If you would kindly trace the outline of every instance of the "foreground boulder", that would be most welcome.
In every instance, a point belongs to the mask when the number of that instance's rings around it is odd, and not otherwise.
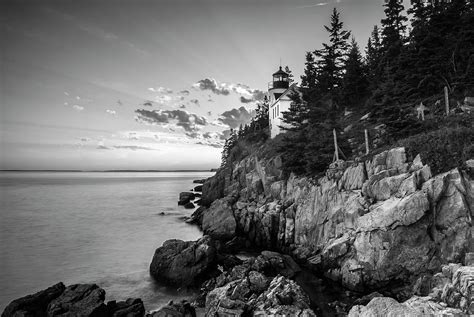
[[[95,284],[76,284],[67,287],[63,293],[49,304],[47,310],[47,316],[61,316],[65,315],[74,316],[107,316],[107,309],[104,303],[105,297],[105,291]]]
[[[37,293],[20,298],[13,301],[6,307],[2,314],[2,317],[17,316],[38,316],[45,315],[48,306],[50,302],[57,298],[63,293],[66,288],[64,284],[60,282],[44,290],[37,292]]]
[[[184,241],[175,239],[164,242],[162,246],[156,250],[150,265],[150,275],[158,281],[169,284],[183,286],[189,286],[198,283],[210,271],[215,268],[216,262],[216,249],[212,240],[209,236],[205,236],[197,241]]]
[[[99,317],[103,316],[108,317],[120,317],[124,316],[131,317],[143,317],[145,314],[145,309],[141,299],[129,299],[120,302],[112,301],[104,305],[105,291],[95,284],[76,284],[65,287],[63,283],[58,283],[42,291],[14,300],[7,306],[2,314],[2,317],[19,316],[70,316]]]

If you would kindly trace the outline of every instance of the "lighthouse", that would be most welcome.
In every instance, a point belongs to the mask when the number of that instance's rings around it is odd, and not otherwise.
[[[283,112],[288,111],[290,107],[292,100],[290,96],[293,91],[299,93],[298,87],[294,84],[290,86],[289,74],[282,70],[281,65],[278,71],[272,75],[273,79],[268,86],[269,108],[269,125],[271,138],[273,138],[277,135],[282,132],[281,126],[284,124],[283,120]]]
[[[268,92],[269,90],[270,103],[272,103],[276,101],[289,87],[289,74],[282,70],[282,67],[280,66],[278,71],[276,72],[272,75],[273,79],[273,81],[269,83]]]

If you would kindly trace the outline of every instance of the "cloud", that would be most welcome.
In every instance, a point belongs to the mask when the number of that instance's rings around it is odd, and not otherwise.
[[[257,89],[252,89],[247,85],[242,84],[238,83],[237,84],[221,82],[221,83],[216,80],[212,78],[206,78],[200,80],[196,83],[192,85],[193,88],[203,90],[209,90],[213,92],[218,95],[229,95],[232,91],[244,97],[253,101],[258,101],[263,99],[265,92]],[[210,95],[209,97],[209,101],[213,101]]]
[[[185,105],[182,105],[178,108],[183,109],[187,108],[186,107]]]
[[[253,101],[253,99],[251,98],[248,99],[243,96],[241,96],[240,99],[241,103],[249,103]]]
[[[82,107],[84,106],[76,105],[77,104],[73,105],[73,109],[77,111],[82,111],[86,108]]]
[[[163,87],[159,87],[155,88],[151,87],[152,88],[148,88],[149,91],[157,93],[166,94],[172,94],[173,92],[173,90],[168,88]]]
[[[254,114],[254,111],[249,111],[244,107],[243,106],[237,109],[235,108],[231,110],[222,113],[217,120],[231,128],[236,128],[240,126],[242,123],[242,125],[246,124],[250,121]]]
[[[195,104],[198,105],[199,105],[199,100],[197,99],[194,99],[190,100],[190,102]]]
[[[215,79],[211,78],[206,78],[199,81],[193,85],[194,88],[198,88],[202,90],[209,90],[218,95],[229,95],[231,91],[227,88],[225,84],[219,84]]]
[[[128,134],[128,138],[132,140],[139,140],[138,134],[135,132],[129,132]]]
[[[96,149],[105,150],[110,150],[111,148],[104,146],[106,145],[99,144]]]
[[[64,94],[64,95],[69,96],[69,93],[65,91]]]
[[[64,106],[68,106],[70,104],[68,102],[64,102]]]
[[[153,102],[149,100],[147,100],[141,104],[144,106],[149,106],[149,107],[153,106]]]
[[[179,92],[180,94],[185,95],[189,95],[190,93],[190,91],[188,90],[183,90]]]
[[[78,100],[82,99],[79,97],[81,96],[79,96],[74,97]]]
[[[91,140],[90,138],[86,137],[81,137],[80,140],[82,142],[87,142]]]
[[[139,150],[159,150],[154,148],[144,146],[126,145],[116,145],[118,146],[113,146],[113,148],[118,149],[129,149],[134,151]]]
[[[183,110],[155,110],[137,109],[135,111],[136,115],[136,120],[141,123],[154,124],[165,125],[163,124],[173,123],[177,126],[181,127],[187,132],[193,132],[199,130],[199,126],[204,126],[208,124],[206,118]]]
[[[106,112],[107,113],[111,115],[115,115],[114,116],[118,113],[114,110],[107,109]]]
[[[308,5],[297,6],[297,8],[308,8],[322,6],[324,6],[330,3],[326,2],[319,2],[321,3],[317,3]],[[341,1],[335,1],[338,3]]]

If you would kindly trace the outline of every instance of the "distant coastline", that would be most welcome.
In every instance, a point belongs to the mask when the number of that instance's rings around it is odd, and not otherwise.
[[[215,172],[217,169],[192,170],[25,170],[9,169],[7,170],[0,170],[0,172],[79,172],[77,173],[84,172],[89,172],[87,173],[95,172],[99,173],[110,172]]]

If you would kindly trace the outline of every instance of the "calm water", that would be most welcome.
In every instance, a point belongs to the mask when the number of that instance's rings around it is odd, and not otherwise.
[[[191,295],[155,284],[148,275],[148,267],[155,249],[168,239],[195,240],[202,235],[195,226],[185,224],[180,217],[193,213],[177,205],[178,193],[193,188],[192,180],[209,177],[213,174],[205,172],[103,173],[84,173],[0,172],[1,212],[0,225],[0,312],[13,299],[38,291],[60,281],[67,285],[73,283],[97,283],[107,291],[106,300],[140,297],[144,300],[147,311],[156,308],[174,298],[178,299]]]

